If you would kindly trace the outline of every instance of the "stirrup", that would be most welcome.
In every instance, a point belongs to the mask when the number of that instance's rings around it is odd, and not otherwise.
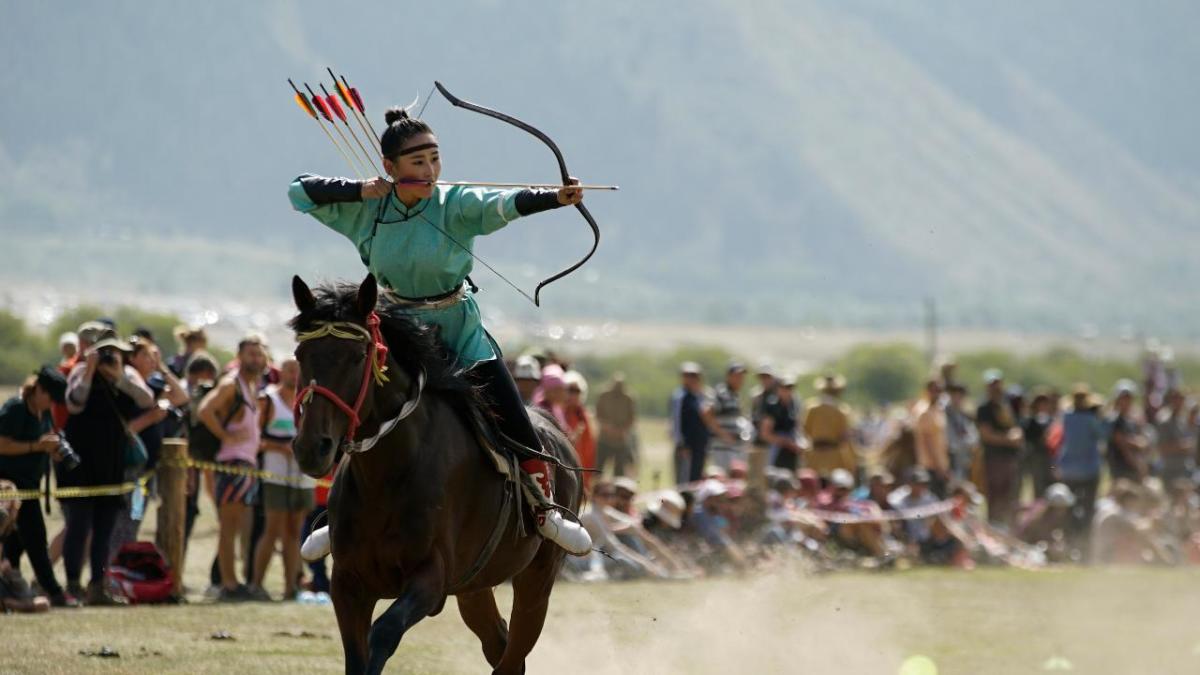
[[[331,546],[329,532],[329,526],[327,525],[313,530],[310,535],[306,538],[301,547],[301,558],[307,562],[315,562],[319,561],[330,554]]]

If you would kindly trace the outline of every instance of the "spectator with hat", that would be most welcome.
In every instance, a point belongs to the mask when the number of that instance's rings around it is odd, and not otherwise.
[[[1102,445],[1106,436],[1105,426],[1099,414],[1102,402],[1094,396],[1086,384],[1080,383],[1073,388],[1071,403],[1062,420],[1063,438],[1055,469],[1056,476],[1072,494],[1074,500],[1071,522],[1066,532],[1073,544],[1088,550],[1086,543],[1089,538],[1095,511],[1102,464]]]
[[[70,414],[65,434],[81,460],[73,470],[57,470],[57,484],[61,487],[90,487],[119,485],[123,482],[126,465],[126,446],[130,441],[127,423],[155,404],[154,395],[137,372],[124,361],[132,349],[129,343],[118,338],[114,332],[108,331],[84,355],[84,362],[77,364],[68,377],[66,403]],[[124,501],[121,495],[104,495],[72,499],[65,510],[66,526],[63,554],[69,592],[77,596],[82,593],[81,579],[84,555],[90,535],[90,559],[92,576],[87,591],[86,604],[114,604],[104,587],[104,574],[110,558],[110,537]]]
[[[1023,431],[1018,425],[1012,408],[1006,396],[1003,373],[997,369],[990,369],[984,372],[987,399],[977,408],[976,421],[984,452],[984,468],[986,479],[986,493],[989,523],[1003,527],[1011,526],[1017,510],[1019,491],[1019,455],[1024,443]]]
[[[753,444],[757,447],[766,449],[770,443],[761,437],[758,431],[765,416],[765,409],[768,401],[775,393],[778,383],[773,367],[768,362],[762,362],[756,372],[757,385],[752,393],[750,406],[752,423],[755,435]]]
[[[1117,382],[1113,390],[1113,410],[1109,418],[1108,459],[1111,480],[1126,478],[1139,483],[1149,475],[1148,441],[1135,417],[1134,406],[1137,388],[1135,383],[1127,379],[1122,379]]]
[[[1067,540],[1072,518],[1071,512],[1076,502],[1075,496],[1067,485],[1060,483],[1055,483],[1047,487],[1042,497],[1031,504],[1023,515],[1013,534],[1026,543],[1039,546],[1046,550],[1048,559],[1055,562],[1062,562],[1069,559]]]
[[[635,400],[627,391],[624,375],[618,372],[614,374],[611,382],[607,389],[598,396],[596,404],[596,415],[599,426],[599,435],[597,451],[597,469],[603,473],[609,464],[613,464],[613,476],[631,475],[634,471],[636,459],[636,443],[635,426],[637,417]]]
[[[728,567],[738,570],[745,570],[748,564],[748,557],[731,535],[730,523],[724,512],[728,494],[728,487],[717,479],[708,479],[696,489],[695,506],[689,521],[689,528],[699,539],[704,548],[703,553],[697,559],[698,564],[708,572],[722,572]]]
[[[533,405],[534,396],[541,382],[541,368],[538,363],[532,356],[523,355],[517,358],[513,368],[513,377],[523,402],[527,405]]]
[[[563,407],[563,412],[567,423],[565,429],[579,457],[581,467],[593,470],[596,466],[596,441],[591,421],[586,407],[587,395],[587,381],[578,371],[571,370],[564,374],[567,395]],[[585,491],[589,488],[593,474],[589,472],[582,474]]]
[[[59,367],[72,367],[77,359],[79,350],[79,339],[77,334],[73,332],[64,332],[59,338],[59,348],[61,357]]]
[[[542,368],[540,385],[533,397],[534,405],[544,410],[552,415],[565,430],[567,424],[565,409],[567,394],[567,385],[564,378],[566,373],[562,367],[557,364],[551,363]]]
[[[0,406],[0,479],[8,481],[18,490],[37,490],[47,474],[50,461],[61,459],[60,449],[62,440],[53,430],[51,404],[64,402],[67,388],[66,378],[52,366],[44,366],[23,384],[20,393]],[[78,607],[76,598],[65,592],[56,577],[49,557],[46,527],[41,510],[35,499],[28,506],[7,514],[17,528],[3,540],[4,560],[19,572],[21,553],[28,555],[39,585],[48,596],[51,604],[57,607]]]
[[[731,440],[717,424],[713,416],[711,403],[705,394],[702,377],[702,370],[698,363],[688,361],[680,365],[681,385],[673,392],[670,403],[672,439],[674,443],[674,464],[676,484],[700,481],[703,476],[710,442],[712,436],[726,436],[725,440]]]
[[[858,462],[851,435],[851,410],[839,399],[846,386],[845,378],[837,374],[827,374],[814,381],[814,388],[819,394],[809,401],[804,416],[803,431],[809,440],[811,451],[806,462],[823,477],[829,476],[834,469],[840,468],[856,475]]]
[[[714,387],[713,404],[713,414],[717,423],[725,433],[713,440],[710,452],[711,462],[728,472],[733,462],[744,459],[745,453],[744,444],[751,440],[752,431],[750,421],[742,410],[741,397],[747,371],[746,367],[738,362],[732,362],[727,367],[724,380]],[[726,438],[732,439],[731,443]]]
[[[802,465],[804,446],[798,431],[799,405],[794,392],[796,384],[795,379],[788,374],[779,378],[774,393],[768,396],[764,404],[763,415],[759,430],[759,437],[768,443],[769,450],[768,465],[794,472]]]

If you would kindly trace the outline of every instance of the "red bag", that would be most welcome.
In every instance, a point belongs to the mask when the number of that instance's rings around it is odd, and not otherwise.
[[[111,595],[127,598],[130,604],[147,604],[168,602],[173,600],[172,590],[173,586],[169,565],[160,550],[151,542],[140,541],[123,544],[111,562],[106,573],[106,581]]]

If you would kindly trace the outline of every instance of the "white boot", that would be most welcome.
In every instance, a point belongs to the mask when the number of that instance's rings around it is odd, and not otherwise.
[[[308,562],[316,562],[330,554],[331,548],[329,532],[329,528],[327,525],[313,530],[310,535],[306,538],[301,547],[301,555],[302,559]]]
[[[542,536],[558,545],[573,555],[584,556],[592,550],[592,541],[589,533],[581,524],[565,519],[559,510],[550,510],[537,514],[538,531]]]

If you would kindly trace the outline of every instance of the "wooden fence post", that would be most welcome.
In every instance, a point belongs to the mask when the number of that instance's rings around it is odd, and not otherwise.
[[[157,468],[157,475],[161,502],[158,512],[157,544],[167,558],[172,570],[173,590],[176,597],[183,598],[183,579],[185,564],[185,524],[186,520],[188,447],[186,439],[164,439]]]

